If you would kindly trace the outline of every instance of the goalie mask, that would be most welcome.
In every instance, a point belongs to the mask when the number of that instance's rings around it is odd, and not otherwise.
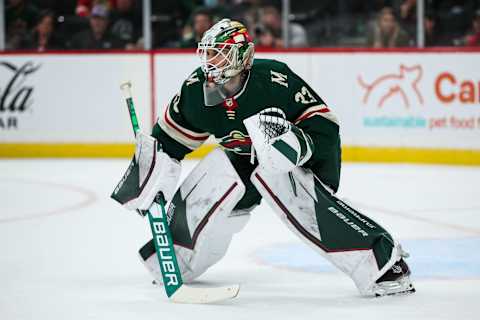
[[[219,85],[225,83],[244,70],[250,69],[253,62],[254,46],[245,26],[239,22],[228,19],[223,19],[206,31],[198,45],[197,53],[201,60],[201,67],[208,81]]]

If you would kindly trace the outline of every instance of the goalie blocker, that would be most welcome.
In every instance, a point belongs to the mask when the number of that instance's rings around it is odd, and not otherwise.
[[[140,215],[145,215],[144,211],[148,209],[153,202],[158,193],[162,192],[167,200],[171,199],[180,176],[181,168],[179,161],[172,158],[162,151],[161,144],[154,138],[139,131],[136,137],[136,149],[135,154],[128,168],[112,194],[111,197],[129,210],[136,210]]]

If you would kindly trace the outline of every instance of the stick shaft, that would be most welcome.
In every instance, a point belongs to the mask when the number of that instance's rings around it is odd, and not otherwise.
[[[156,252],[162,275],[165,290],[168,297],[171,297],[183,284],[180,270],[174,249],[173,240],[169,227],[165,207],[165,200],[162,192],[158,192],[156,199],[147,211],[148,218],[155,246]],[[121,85],[121,89],[125,97],[133,130],[136,136],[140,129],[131,92],[131,83],[128,82]]]
[[[131,92],[131,84],[130,82],[126,82],[121,85],[121,89],[124,95],[129,112],[129,114],[132,126],[135,136],[140,129],[138,120],[135,109]]]

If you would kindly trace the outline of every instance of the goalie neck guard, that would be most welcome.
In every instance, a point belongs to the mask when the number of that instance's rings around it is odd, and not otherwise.
[[[206,31],[198,45],[197,53],[201,61],[201,67],[208,81],[220,85],[225,83],[244,70],[250,69],[253,63],[254,45],[249,35],[245,26],[239,22],[228,19],[223,19]]]

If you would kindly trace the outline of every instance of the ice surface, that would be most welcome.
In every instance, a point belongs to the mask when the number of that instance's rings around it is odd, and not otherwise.
[[[480,298],[480,168],[466,167],[358,164],[344,164],[339,195],[388,228],[412,255],[410,261],[417,290],[416,295],[375,299],[360,297],[353,282],[314,254],[288,231],[265,204],[256,208],[248,225],[234,240],[225,258],[201,277],[196,286],[241,283],[239,298],[214,305],[179,305],[168,302],[162,288],[151,285],[151,279],[137,258],[137,249],[150,238],[146,221],[121,207],[108,197],[129,163],[125,160],[0,160],[0,319],[116,319],[229,319],[419,319],[478,319],[477,304]],[[191,169],[195,162],[185,162],[185,169]]]

